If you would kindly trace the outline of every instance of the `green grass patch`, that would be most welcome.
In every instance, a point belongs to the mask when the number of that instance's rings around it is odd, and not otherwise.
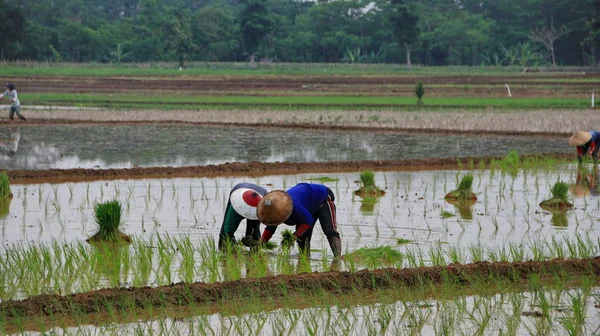
[[[11,190],[9,180],[9,178],[6,172],[0,172],[0,198],[10,198],[13,196]]]
[[[389,246],[378,246],[376,247],[363,247],[348,254],[344,255],[344,259],[349,262],[354,262],[363,264],[367,267],[378,267],[384,265],[394,264],[402,262],[405,255]]]
[[[334,63],[257,63],[255,68],[250,68],[247,62],[229,62],[225,63],[207,62],[187,62],[186,69],[180,70],[177,62],[103,64],[93,63],[49,63],[27,62],[5,62],[0,67],[0,76],[47,76],[51,75],[62,76],[123,76],[146,75],[164,76],[199,75],[339,75],[448,75],[506,75],[528,77],[532,75],[531,73],[521,74],[522,67],[517,66],[505,67],[483,66],[413,66],[409,68],[402,64],[356,64]],[[557,73],[545,72],[540,72],[533,75],[553,77]],[[561,67],[562,71],[571,69],[575,72],[579,72],[578,68]],[[535,66],[528,69],[534,70]],[[569,72],[561,72],[562,75]]]
[[[322,183],[331,182],[338,182],[339,180],[339,178],[335,178],[324,176],[320,177],[315,177],[305,178],[305,180],[312,181],[318,181]]]
[[[241,107],[276,107],[283,108],[300,107],[307,108],[340,107],[383,108],[389,107],[408,108],[415,108],[415,97],[343,96],[201,96],[145,95],[125,93],[117,94],[37,93],[24,93],[19,96],[24,103],[31,105],[53,105],[99,107],[122,108],[146,108],[150,107],[155,109],[178,108],[208,108],[214,106],[221,108],[228,106]],[[423,107],[428,108],[483,108],[488,107],[514,109],[537,108],[589,108],[589,99],[569,98],[493,98],[471,97],[429,97]]]

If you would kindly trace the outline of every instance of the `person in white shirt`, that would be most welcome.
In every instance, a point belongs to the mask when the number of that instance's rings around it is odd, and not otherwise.
[[[18,98],[17,90],[15,88],[14,84],[10,83],[6,84],[7,90],[0,97],[0,99],[8,98],[11,104],[10,107],[9,117],[12,121],[14,118],[14,114],[16,114],[20,120],[27,120],[20,112],[21,107],[20,102]]]

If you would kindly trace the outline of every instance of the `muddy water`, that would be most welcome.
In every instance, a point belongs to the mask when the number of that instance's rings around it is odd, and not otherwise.
[[[353,193],[357,188],[358,174],[337,174],[329,176],[340,180],[326,183],[336,194],[338,223],[346,253],[365,246],[391,245],[402,251],[409,250],[427,256],[430,249],[448,245],[467,249],[471,246],[481,246],[487,249],[501,249],[511,242],[545,241],[582,234],[594,240],[600,237],[600,228],[595,224],[600,215],[600,196],[582,185],[570,189],[581,196],[574,197],[574,209],[562,216],[554,216],[537,205],[550,196],[551,185],[558,180],[574,183],[576,179],[574,167],[566,166],[554,171],[521,172],[514,177],[489,170],[475,172],[473,188],[480,199],[469,209],[458,209],[444,201],[443,196],[457,186],[457,179],[464,173],[456,171],[376,172],[376,183],[387,191],[374,206],[366,206]],[[323,175],[308,174],[292,176],[271,176],[247,179],[239,177],[205,178],[197,179],[125,180],[60,184],[12,185],[14,196],[7,214],[0,210],[0,249],[21,242],[81,241],[94,234],[93,209],[95,203],[115,198],[121,201],[125,210],[124,214],[125,232],[138,237],[157,235],[190,236],[194,240],[217,237],[230,188],[243,181],[264,185],[269,189],[286,189],[296,184]],[[312,248],[325,251],[330,256],[329,247],[318,223],[313,236]],[[412,241],[408,244],[398,245],[399,238]],[[243,222],[238,232],[239,238],[245,227]],[[277,243],[280,237],[277,232],[273,239]]]
[[[260,161],[267,162],[282,161],[303,162],[318,161],[383,160],[422,158],[504,155],[509,151],[518,148],[521,154],[570,151],[564,140],[487,137],[395,134],[391,133],[332,132],[301,130],[283,130],[182,125],[131,125],[123,126],[101,125],[62,125],[12,128],[0,127],[0,168],[8,169],[91,168],[114,168],[206,165],[238,161]]]

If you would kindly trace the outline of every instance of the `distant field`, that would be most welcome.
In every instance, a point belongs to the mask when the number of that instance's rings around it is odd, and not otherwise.
[[[129,75],[179,75],[183,73],[190,75],[278,75],[285,74],[308,75],[321,75],[325,74],[338,75],[418,75],[459,75],[470,74],[493,75],[520,74],[525,76],[533,72],[550,76],[556,75],[558,72],[547,72],[545,68],[539,68],[529,67],[527,73],[522,74],[523,67],[518,66],[504,67],[482,66],[445,66],[441,67],[423,66],[413,66],[409,68],[402,64],[354,64],[332,63],[257,63],[255,68],[251,68],[248,63],[186,63],[186,68],[180,71],[177,63],[133,63],[111,64],[81,63],[46,63],[24,62],[5,62],[0,64],[0,76],[32,76],[41,75],[64,76],[106,76]],[[561,74],[585,72],[586,69],[571,67],[564,67],[558,69]]]
[[[22,99],[31,105],[71,105],[91,107],[136,108],[152,107],[157,108],[214,108],[254,106],[277,108],[332,108],[336,107],[351,108],[400,108],[415,107],[416,98],[410,97],[376,97],[320,96],[198,96],[194,95],[176,96],[163,94],[157,95],[121,94],[31,93],[22,95]],[[530,108],[586,108],[589,104],[588,100],[573,98],[491,98],[467,97],[431,97],[424,99],[424,103],[427,108],[437,107],[442,108],[450,107],[481,108],[491,107],[498,108],[523,109]]]
[[[600,73],[574,68],[558,68],[553,73],[543,69],[529,69],[524,73],[518,67],[406,67],[402,65],[324,64],[258,64],[256,69],[250,69],[247,63],[191,63],[188,68],[179,71],[177,65],[170,63],[110,65],[98,64],[49,64],[24,62],[0,64],[0,82],[14,82],[25,105],[84,106],[123,109],[211,109],[245,108],[290,109],[393,109],[412,110],[417,108],[414,87],[419,80],[425,84],[425,107],[437,109],[455,108],[478,109],[484,108],[513,109],[582,109],[590,106],[592,92],[600,91]],[[512,99],[509,95],[507,85],[511,88]]]

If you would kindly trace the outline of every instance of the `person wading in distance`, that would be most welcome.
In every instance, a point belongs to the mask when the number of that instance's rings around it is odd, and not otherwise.
[[[310,253],[310,242],[315,223],[318,219],[327,238],[331,249],[335,257],[340,257],[342,250],[340,234],[337,229],[335,199],[333,192],[326,186],[315,184],[300,183],[285,192],[281,190],[272,191],[263,197],[257,208],[258,218],[266,227],[258,243],[263,244],[269,241],[279,225],[284,224],[297,227],[293,235],[301,252]]]
[[[20,113],[21,107],[20,102],[18,98],[18,94],[15,86],[11,83],[6,84],[7,90],[0,97],[0,99],[8,98],[11,104],[10,106],[9,117],[12,121],[16,112],[18,118],[25,121],[27,119]]]
[[[267,195],[267,190],[254,184],[246,183],[239,183],[233,187],[230,193],[228,203],[225,210],[225,214],[219,235],[218,248],[222,251],[233,244],[237,243],[234,235],[243,219],[246,219],[246,232],[242,242],[244,245],[256,248],[260,237],[260,222],[257,215],[257,206],[264,195]]]
[[[598,162],[597,154],[600,147],[600,132],[594,131],[576,131],[568,140],[568,145],[576,147],[577,152],[577,156],[579,165],[582,165],[583,157],[587,155],[591,155],[594,163],[594,167],[596,167]]]

